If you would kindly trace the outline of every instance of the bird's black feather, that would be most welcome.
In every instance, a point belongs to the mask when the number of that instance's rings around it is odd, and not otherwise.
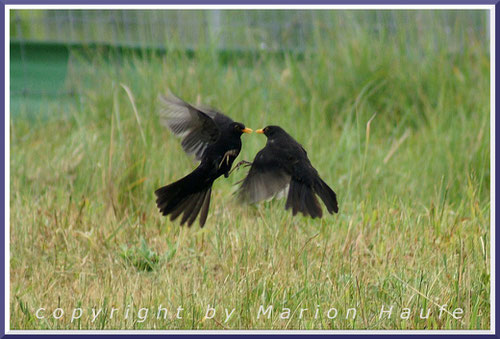
[[[338,205],[335,192],[322,180],[308,158],[307,153],[302,146],[280,127],[276,126],[268,126],[262,130],[268,139],[265,147],[257,154],[247,175],[243,181],[238,191],[240,199],[249,203],[253,203],[270,198],[282,192],[288,187],[288,194],[285,209],[291,209],[294,216],[299,212],[313,218],[322,217],[322,211],[316,195],[320,197],[330,213],[338,213]]]
[[[169,128],[176,135],[182,138],[182,147],[188,153],[193,154],[201,162],[195,170],[183,178],[169,185],[160,188],[155,191],[157,197],[156,202],[161,214],[165,216],[170,215],[170,219],[174,220],[182,215],[180,223],[191,226],[199,214],[199,223],[202,228],[207,220],[212,185],[215,180],[222,175],[228,176],[232,166],[241,149],[241,134],[247,130],[243,124],[235,122],[223,114],[211,109],[204,109],[195,107],[185,102],[171,93],[166,96],[160,96],[161,106],[160,115],[162,123]]]

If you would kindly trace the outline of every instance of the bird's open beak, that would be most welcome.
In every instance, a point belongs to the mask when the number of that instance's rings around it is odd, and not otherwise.
[[[244,133],[252,133],[253,131],[253,130],[249,128],[245,128],[241,131]]]
[[[264,134],[264,130],[262,129],[258,129],[257,131],[256,129],[256,133],[260,134]]]

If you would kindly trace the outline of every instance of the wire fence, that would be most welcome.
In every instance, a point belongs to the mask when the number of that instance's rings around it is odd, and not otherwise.
[[[447,45],[452,49],[457,50],[456,46],[463,46],[468,37],[473,36],[483,41],[486,49],[489,41],[489,11],[459,10],[380,10],[376,11],[356,10],[345,11],[335,10],[163,10],[18,10],[12,12],[11,23],[11,38],[15,41],[46,41],[67,44],[89,44],[102,43],[113,45],[146,48],[163,48],[173,44],[181,48],[195,49],[210,45],[223,49],[245,50],[249,49],[286,50],[302,51],[313,48],[318,41],[314,34],[318,32],[326,34],[332,30],[361,29],[376,35],[385,35],[398,34],[402,29],[409,34],[408,44],[413,44],[437,32],[445,32]]]
[[[354,39],[369,36],[368,40],[377,39],[413,52],[407,54],[416,57],[434,52],[461,53],[466,49],[482,47],[487,54],[489,50],[489,11],[483,10],[272,10],[12,10],[10,14],[11,56],[11,97],[21,105],[32,99],[47,96],[57,97],[74,93],[65,84],[71,47],[104,44],[111,47],[167,50],[171,48],[193,50],[212,48],[226,51],[285,51],[314,53],[318,48],[327,44],[337,49],[335,39]]]

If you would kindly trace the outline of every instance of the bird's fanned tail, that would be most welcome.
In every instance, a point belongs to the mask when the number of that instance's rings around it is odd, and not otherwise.
[[[318,201],[316,194],[322,199],[326,206],[328,211],[333,215],[333,212],[338,213],[338,205],[335,192],[320,178],[316,177],[311,187],[311,185],[302,181],[292,178],[290,184],[288,196],[286,203],[285,209],[292,209],[293,216],[300,212],[306,216],[308,215],[313,218],[322,217],[322,210]]]
[[[286,203],[285,209],[292,209],[293,216],[300,212],[306,216],[309,215],[313,218],[320,217],[320,219],[322,215],[322,211],[318,201],[311,187],[305,183],[294,178],[293,177],[290,183],[288,197]]]
[[[192,225],[199,213],[200,214],[199,223],[202,228],[206,221],[210,202],[211,188],[211,183],[200,186],[200,174],[196,169],[194,172],[176,182],[160,188],[155,191],[155,195],[157,196],[156,203],[163,216],[170,215],[170,220],[174,220],[182,214],[181,225],[187,222],[188,226]]]

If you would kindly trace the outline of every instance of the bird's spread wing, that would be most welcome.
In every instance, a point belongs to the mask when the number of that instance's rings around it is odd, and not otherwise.
[[[266,147],[257,154],[247,175],[238,191],[239,198],[243,201],[249,203],[256,203],[256,202],[268,199],[287,189],[291,178],[281,166],[279,160],[270,152],[268,147]]]
[[[192,106],[174,95],[170,92],[165,96],[159,96],[161,105],[160,110],[160,120],[163,125],[167,127],[177,136],[182,137],[182,146],[185,152],[189,154],[194,154],[197,160],[201,160],[208,145],[213,143],[220,137],[220,131],[214,120],[216,112],[210,110],[204,111],[198,108]]]

